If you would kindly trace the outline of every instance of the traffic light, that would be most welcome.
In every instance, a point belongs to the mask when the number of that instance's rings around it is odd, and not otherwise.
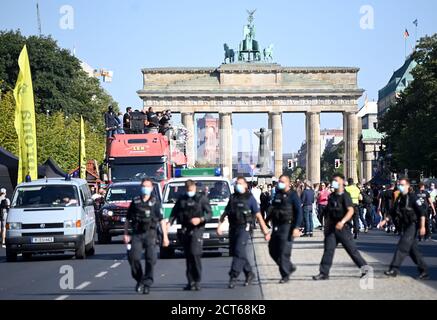
[[[290,159],[287,160],[288,168],[288,169],[292,169],[293,167],[293,161]]]
[[[336,169],[340,168],[341,164],[341,160],[339,159],[335,159],[335,169]]]

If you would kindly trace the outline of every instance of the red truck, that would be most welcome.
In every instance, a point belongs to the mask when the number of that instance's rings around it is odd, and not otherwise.
[[[108,177],[109,181],[114,182],[140,180],[146,176],[162,183],[173,177],[174,168],[186,167],[187,161],[185,153],[185,139],[178,138],[177,129],[170,135],[163,135],[159,133],[147,134],[116,134],[108,144],[106,157],[106,161],[108,166]]]

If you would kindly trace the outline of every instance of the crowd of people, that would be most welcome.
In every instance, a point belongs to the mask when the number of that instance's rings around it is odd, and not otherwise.
[[[399,222],[393,217],[392,212],[395,201],[401,192],[399,189],[399,183],[395,182],[384,185],[378,185],[367,183],[364,184],[354,183],[353,179],[347,179],[345,189],[351,196],[354,207],[354,216],[351,222],[354,238],[357,239],[360,232],[366,233],[370,230],[378,227],[385,218],[387,221],[384,225],[384,230],[388,233],[392,232],[395,233],[400,233]],[[303,221],[300,227],[303,237],[312,237],[314,229],[323,229],[325,216],[325,212],[329,195],[334,192],[334,188],[330,182],[312,183],[308,181],[295,180],[291,187],[299,195],[303,211]],[[410,192],[415,193],[418,198],[426,208],[427,212],[426,221],[427,228],[425,237],[419,237],[419,241],[430,239],[432,234],[437,231],[436,213],[437,191],[434,183],[426,185],[422,182],[415,187],[411,187]],[[274,180],[271,184],[258,185],[256,181],[249,183],[251,191],[258,203],[263,217],[266,217],[269,208],[275,195],[277,184]]]
[[[172,117],[171,111],[167,110],[160,112],[154,112],[153,107],[148,108],[144,107],[141,111],[137,109],[133,111],[132,107],[127,107],[125,113],[120,112],[116,113],[114,110],[113,106],[109,106],[107,111],[104,115],[105,127],[107,138],[111,138],[114,134],[131,134],[154,133],[160,133],[165,135],[170,128],[170,121]]]

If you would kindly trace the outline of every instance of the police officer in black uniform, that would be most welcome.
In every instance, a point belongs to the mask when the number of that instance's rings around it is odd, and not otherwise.
[[[354,212],[354,206],[350,195],[345,191],[344,184],[344,176],[341,174],[335,174],[331,185],[336,192],[331,193],[328,199],[328,203],[326,209],[326,223],[324,233],[324,253],[320,265],[320,273],[312,278],[315,280],[325,280],[329,279],[329,272],[332,265],[334,254],[338,243],[341,243],[355,264],[361,269],[362,277],[366,276],[369,270],[366,262],[362,257],[357,249],[352,237],[349,221],[353,218]]]
[[[289,281],[289,276],[296,271],[296,267],[290,261],[293,237],[300,237],[299,227],[302,222],[302,207],[300,199],[296,192],[290,189],[290,178],[283,174],[279,179],[276,193],[268,212],[266,223],[272,221],[272,231],[271,238],[269,242],[269,253],[278,266],[281,277],[280,283],[285,283]]]
[[[139,293],[148,294],[153,281],[153,269],[156,262],[156,243],[158,223],[161,223],[163,235],[163,246],[166,247],[169,243],[165,221],[163,219],[161,203],[152,195],[153,191],[153,185],[152,180],[146,178],[141,181],[141,196],[134,197],[128,209],[125,226],[124,237],[125,244],[131,243],[131,247],[129,259],[131,264],[131,270],[132,276],[137,282],[135,290]],[[144,249],[145,251],[145,272],[142,271],[141,258]],[[132,230],[132,236],[128,235],[130,227]]]
[[[428,272],[428,268],[421,254],[418,249],[417,238],[416,240],[418,228],[419,229],[419,233],[422,237],[426,234],[425,221],[426,210],[421,200],[414,193],[409,192],[410,184],[409,180],[405,178],[399,181],[398,190],[399,188],[400,194],[394,204],[393,211],[393,215],[397,218],[400,223],[401,231],[401,236],[395,253],[392,261],[390,265],[389,270],[384,272],[388,277],[395,277],[399,274],[399,269],[405,257],[409,255],[418,267],[420,273],[419,275],[419,279],[424,280],[429,278]],[[380,227],[383,227],[387,220],[385,220],[380,223]]]
[[[170,218],[170,225],[175,221],[183,227],[179,230],[179,239],[183,245],[184,252],[186,260],[186,274],[188,283],[184,290],[194,290],[199,291],[202,271],[201,261],[203,242],[203,236],[205,223],[211,219],[212,215],[212,211],[208,197],[197,192],[196,183],[192,180],[185,181],[186,193],[179,198],[172,210]]]
[[[432,230],[432,217],[436,215],[436,213],[434,205],[432,201],[430,193],[425,189],[425,184],[421,181],[418,186],[419,189],[416,193],[418,199],[420,199],[425,209],[426,215],[425,217],[426,233],[424,240],[429,239],[431,238]],[[421,236],[418,240],[422,240]]]
[[[229,225],[230,254],[233,258],[232,260],[231,269],[229,273],[230,279],[228,287],[232,289],[235,288],[236,280],[242,271],[245,275],[245,286],[250,285],[254,278],[254,274],[250,263],[247,256],[247,245],[249,241],[252,224],[257,218],[259,223],[267,241],[270,240],[270,234],[262,216],[258,205],[253,195],[248,189],[247,180],[243,177],[237,177],[235,188],[235,193],[231,195],[230,199],[221,217],[217,230],[217,235],[222,235],[222,225],[226,216],[228,217]]]

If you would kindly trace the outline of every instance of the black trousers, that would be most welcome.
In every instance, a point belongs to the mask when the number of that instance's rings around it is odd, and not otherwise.
[[[404,231],[400,238],[392,261],[390,265],[390,269],[398,270],[406,256],[410,256],[414,263],[417,265],[420,272],[426,272],[428,268],[421,254],[418,249],[417,238],[416,240],[417,230],[417,224],[412,224],[405,228],[404,227]]]
[[[354,210],[354,214],[352,219],[353,225],[353,233],[355,234],[359,234],[360,226],[359,219],[360,221],[359,210],[358,205],[353,204],[355,205],[353,205]]]
[[[156,249],[156,229],[151,229],[146,232],[139,234],[133,234],[130,253],[131,271],[132,276],[137,282],[149,287],[153,284],[153,270],[156,263],[157,258]],[[141,260],[143,249],[145,254],[145,269],[144,274],[142,269]]]
[[[268,246],[270,255],[275,262],[278,266],[281,277],[285,277],[289,276],[292,265],[291,259],[292,241],[291,232],[292,232],[290,224],[283,224],[278,226],[274,226],[270,241]]]
[[[203,245],[203,234],[204,228],[194,228],[196,229],[185,231],[182,235],[182,241],[186,262],[186,275],[188,282],[188,284],[199,283],[201,280],[202,269],[201,260]]]
[[[252,272],[252,268],[248,258],[247,250],[247,246],[249,242],[250,236],[250,230],[247,230],[246,225],[243,225],[234,227],[236,226],[230,228],[229,236],[230,244],[230,254],[233,258],[232,259],[231,268],[229,273],[230,277],[234,278],[238,278],[238,277],[242,271],[247,275]]]
[[[353,241],[349,226],[345,225],[342,230],[337,230],[334,223],[328,223],[325,229],[324,236],[324,253],[321,261],[320,268],[320,273],[325,275],[329,275],[330,269],[333,261],[335,250],[338,244],[341,243],[348,254],[356,265],[360,268],[368,264],[366,262],[362,257],[357,249],[354,241]]]

